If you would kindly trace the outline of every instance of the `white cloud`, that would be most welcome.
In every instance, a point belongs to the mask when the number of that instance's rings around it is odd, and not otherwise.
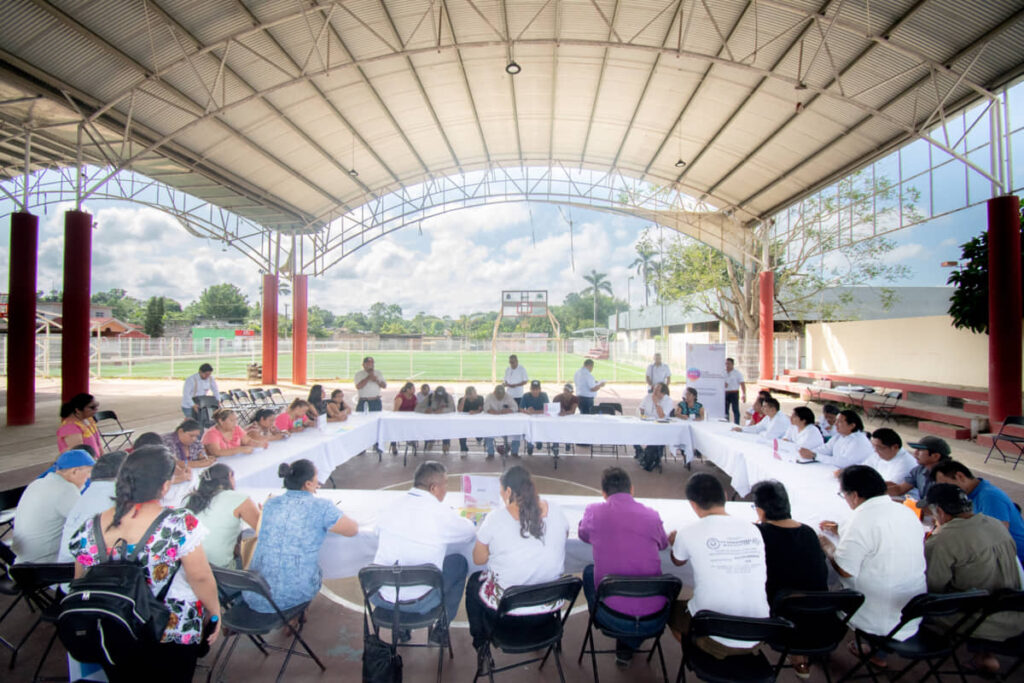
[[[901,264],[909,260],[921,257],[927,253],[927,249],[923,244],[917,243],[908,243],[899,245],[880,257],[880,260],[888,264]]]

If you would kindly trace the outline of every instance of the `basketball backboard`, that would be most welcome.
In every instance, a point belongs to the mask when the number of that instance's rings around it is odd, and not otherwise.
[[[537,317],[544,318],[548,317],[548,290],[503,290],[501,298],[501,317],[524,318]]]

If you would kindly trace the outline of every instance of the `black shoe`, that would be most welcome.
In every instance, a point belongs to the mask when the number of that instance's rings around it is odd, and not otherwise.
[[[527,445],[527,454],[528,456],[532,456],[534,451],[534,449],[533,445]]]
[[[630,663],[634,654],[634,650],[620,641],[616,641],[616,657],[615,661],[617,666],[621,668],[627,667]]]
[[[437,623],[428,627],[428,642],[443,647],[447,647],[449,643],[449,632],[447,627],[440,627]]]
[[[407,629],[400,629],[396,635],[396,642],[399,644],[403,644],[409,642],[411,639],[411,630]]]

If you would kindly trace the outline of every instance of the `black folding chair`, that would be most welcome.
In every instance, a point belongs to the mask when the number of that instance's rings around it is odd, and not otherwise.
[[[13,609],[24,598],[8,571],[14,563],[16,557],[13,551],[4,543],[0,541],[0,595],[13,596],[14,599],[0,617],[1,624]],[[18,649],[4,637],[0,635],[0,644],[16,654]]]
[[[27,486],[20,486],[0,491],[0,526],[3,530],[0,534],[1,539],[13,528],[14,519],[17,506]]]
[[[39,616],[14,649],[9,666],[13,670],[18,652],[42,621],[55,624],[60,611],[60,600],[63,596],[63,592],[51,590],[51,586],[70,582],[74,577],[74,563],[18,563],[10,567],[9,571],[16,587],[32,609],[38,610]],[[34,672],[32,681],[68,681],[67,676],[41,678],[39,674],[57,638],[57,631],[55,627]]]
[[[931,677],[941,682],[938,672],[942,663],[951,656],[959,674],[963,677],[963,670],[956,656],[955,650],[966,638],[963,627],[985,607],[989,599],[989,592],[981,589],[957,593],[941,594],[928,593],[915,596],[904,606],[899,623],[886,635],[869,634],[859,629],[855,630],[855,642],[857,650],[861,655],[857,664],[841,678],[839,683],[854,678],[853,674],[868,663],[882,649],[910,661],[908,665],[893,676],[889,676],[888,681],[896,681],[922,661],[928,662],[928,671],[916,680],[923,681]],[[895,636],[907,623],[916,619],[931,620],[937,618],[945,618],[943,622],[946,626],[940,630],[921,626],[915,635],[905,640],[899,640]],[[878,678],[872,667],[868,664],[868,676],[877,683]],[[868,645],[868,652],[864,653],[863,645]]]
[[[241,421],[246,423],[250,422],[258,407],[247,391],[243,389],[232,389],[229,393],[236,409],[240,414]]]
[[[450,618],[445,607],[442,572],[431,564],[412,566],[392,566],[372,565],[361,568],[358,575],[364,599],[364,609],[372,624],[374,635],[379,636],[380,627],[391,629],[391,648],[406,647],[438,647],[437,679],[440,683],[443,667],[443,656],[446,644],[450,659],[454,657],[449,637],[444,638],[444,642],[432,642],[428,636],[428,643],[399,642],[399,635],[402,631],[424,628],[446,632],[449,627]],[[438,605],[421,613],[410,612],[383,606],[374,606],[371,600],[383,587],[395,588],[395,604],[412,606],[432,595],[438,596],[440,600]],[[428,593],[414,599],[403,600],[401,590],[414,586],[426,586],[430,589]]]
[[[882,402],[871,409],[870,416],[880,419],[884,422],[888,422],[892,419],[902,397],[902,391],[892,391],[884,394]]]
[[[775,666],[776,675],[784,668],[793,668],[786,664],[786,654],[806,656],[811,659],[820,658],[827,661],[828,655],[836,649],[846,636],[850,619],[863,603],[865,598],[861,592],[850,590],[813,592],[789,590],[780,592],[773,603],[772,613],[794,623],[795,629],[784,642],[768,641],[768,645],[774,650],[782,654]],[[827,663],[823,668],[827,681],[832,682]]]
[[[778,672],[758,648],[747,654],[738,654],[719,659],[697,646],[698,638],[714,636],[744,641],[759,642],[763,641],[784,642],[789,638],[794,626],[791,622],[780,617],[756,618],[733,616],[702,609],[691,618],[689,630],[682,647],[683,657],[676,681],[685,681],[685,671],[688,667],[700,680],[716,683],[771,683],[776,680]]]
[[[275,405],[282,406],[287,406],[288,403],[280,389],[276,387],[266,390],[266,393],[269,398]]]
[[[664,680],[668,683],[668,675],[660,643],[660,639],[666,625],[672,605],[681,590],[682,584],[680,578],[667,574],[659,576],[645,577],[618,575],[606,575],[597,587],[595,603],[589,607],[589,617],[586,635],[583,641],[578,659],[578,665],[586,652],[590,652],[595,683],[599,683],[596,654],[616,653],[614,649],[597,650],[593,632],[595,626],[608,638],[654,638],[650,649],[636,649],[636,653],[647,653],[648,664],[657,651]],[[663,597],[665,601],[663,608],[649,615],[637,616],[620,613],[607,605],[607,600],[612,597],[635,598]],[[604,614],[634,621],[636,629],[629,632],[621,632],[601,619]]]
[[[214,425],[213,414],[220,406],[219,397],[205,396],[192,397],[193,402],[198,408],[198,420],[201,426],[204,431]]]
[[[1014,658],[1014,663],[1005,672],[1001,671],[994,675],[994,680],[1007,681],[1015,680],[1014,675],[1024,662],[1024,632],[1006,640],[996,641],[979,638],[973,635],[986,620],[994,615],[1004,613],[1024,613],[1024,590],[1008,590],[995,591],[990,597],[977,621],[972,627],[967,639],[968,647],[976,647],[984,651],[1003,656]]]
[[[115,411],[109,410],[97,412],[94,417],[100,430],[100,435],[106,451],[116,450],[131,446],[131,438],[135,430],[133,429],[125,429],[119,420]],[[112,422],[116,425],[116,429],[104,431],[103,422]]]
[[[1007,462],[1007,456],[1002,450],[999,445],[1000,441],[1011,444],[1018,449],[1018,453],[1014,462],[1013,469],[1015,469],[1024,456],[1024,437],[1004,433],[1007,426],[1019,426],[1024,427],[1024,416],[1007,416],[1003,421],[999,431],[996,435],[992,437],[992,444],[984,462],[988,461],[992,454],[993,450],[998,451],[1004,462]]]
[[[560,681],[564,683],[565,679],[560,660],[561,644],[565,624],[582,586],[582,581],[579,577],[567,576],[552,582],[530,586],[515,586],[505,591],[498,605],[496,623],[488,641],[478,659],[478,666],[474,678],[474,683],[484,674],[493,683],[494,674],[524,666],[539,661],[541,669],[553,651]],[[492,645],[507,654],[520,654],[545,649],[544,655],[517,662],[495,669],[491,649]],[[548,614],[522,616],[509,615],[512,610],[556,604],[559,608]],[[524,620],[530,628],[523,628]]]
[[[278,683],[283,679],[291,655],[306,656],[314,660],[322,672],[327,669],[301,635],[305,620],[305,612],[309,603],[305,603],[281,610],[273,600],[270,589],[264,578],[258,572],[233,570],[211,566],[221,596],[222,606],[226,604],[221,623],[228,635],[222,638],[222,643],[210,667],[207,683],[212,681],[217,670],[217,665],[229,642],[231,643],[220,669],[222,677],[241,634],[247,635],[265,657],[269,655],[268,650],[285,652],[284,661],[276,679]],[[254,592],[265,599],[273,609],[272,613],[257,612],[249,607],[241,596],[242,591]],[[293,636],[287,648],[270,645],[263,636],[279,628],[284,628]],[[296,643],[300,643],[305,652],[296,649]],[[298,623],[297,630],[291,623],[297,619]]]

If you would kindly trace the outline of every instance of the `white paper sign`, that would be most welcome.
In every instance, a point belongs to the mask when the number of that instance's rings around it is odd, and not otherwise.
[[[545,415],[552,416],[559,416],[561,411],[561,404],[557,402],[550,403],[545,403]]]
[[[500,494],[500,477],[481,475],[468,475],[463,475],[463,490],[465,501],[465,506],[471,508],[498,508],[504,506]]]
[[[703,405],[707,419],[725,418],[724,387],[726,348],[724,344],[701,344],[687,343],[686,348],[686,386],[694,388],[698,394],[698,401]],[[677,400],[684,400],[681,395]]]

